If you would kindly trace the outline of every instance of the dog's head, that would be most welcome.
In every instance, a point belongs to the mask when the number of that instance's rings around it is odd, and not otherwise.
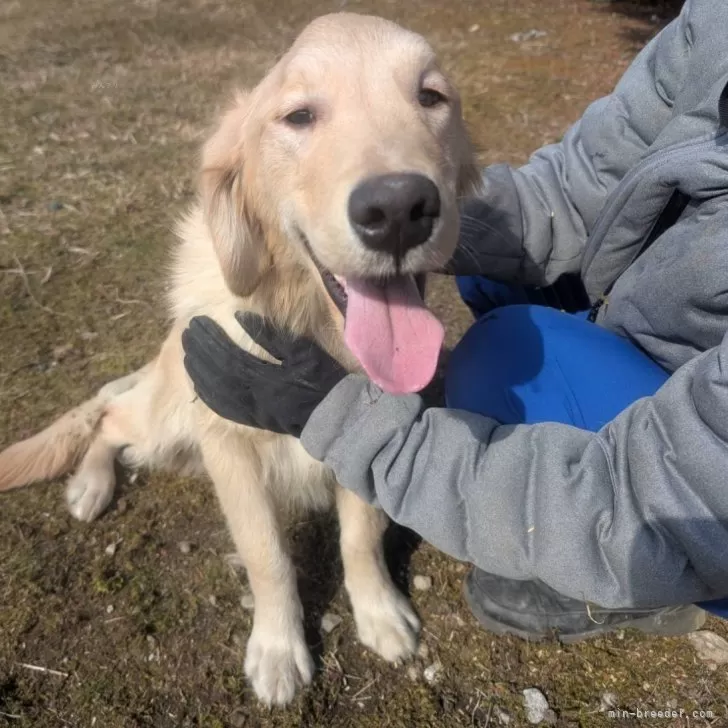
[[[346,316],[345,341],[372,379],[390,392],[418,391],[431,380],[442,340],[442,327],[424,307],[413,276],[441,268],[453,254],[459,231],[458,198],[468,193],[479,180],[455,88],[438,67],[433,51],[422,37],[377,17],[344,13],[325,16],[310,24],[280,61],[255,89],[240,97],[203,150],[202,193],[205,214],[227,285],[237,296],[251,295],[271,266],[270,231],[276,231],[288,241],[289,254],[317,267],[329,292]]]

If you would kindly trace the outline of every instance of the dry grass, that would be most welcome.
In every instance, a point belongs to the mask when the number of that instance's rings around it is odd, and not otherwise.
[[[403,22],[431,38],[462,87],[468,117],[484,161],[522,161],[530,150],[558,138],[592,99],[608,90],[657,24],[635,6],[564,0],[430,1],[242,2],[203,0],[112,2],[108,0],[6,0],[0,7],[0,327],[0,444],[29,433],[109,379],[142,364],[154,351],[166,327],[157,273],[164,264],[172,223],[192,194],[197,147],[213,111],[234,83],[253,83],[311,16],[338,8],[375,12]],[[676,706],[716,711],[716,725],[726,724],[727,678],[699,663],[685,639],[649,640],[625,634],[578,647],[536,646],[494,637],[476,629],[459,595],[464,567],[421,545],[413,551],[409,571],[433,576],[433,590],[415,594],[429,654],[415,662],[415,680],[366,653],[355,641],[350,616],[340,590],[334,531],[328,522],[301,525],[295,529],[305,567],[303,587],[313,620],[326,608],[343,614],[344,622],[323,640],[311,629],[321,668],[312,689],[303,692],[288,712],[260,712],[242,676],[243,647],[251,622],[239,605],[241,586],[222,556],[232,548],[208,484],[155,474],[143,483],[126,484],[112,510],[95,525],[77,525],[66,515],[58,483],[21,491],[0,499],[0,724],[19,728],[177,726],[496,726],[501,709],[509,713],[512,725],[524,725],[520,690],[534,685],[544,690],[562,725],[603,726],[620,724],[597,711],[602,691],[614,691],[625,708]],[[431,297],[450,327],[451,343],[469,322],[448,281],[439,281]],[[431,687],[421,677],[423,667],[437,660],[443,664],[442,682]],[[536,28],[548,35],[519,44],[509,36]],[[183,538],[194,545],[189,555],[176,547]],[[113,557],[104,551],[110,543],[118,544]]]

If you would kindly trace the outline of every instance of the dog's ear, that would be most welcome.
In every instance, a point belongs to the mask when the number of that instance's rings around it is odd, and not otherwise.
[[[216,131],[203,148],[200,184],[201,196],[205,218],[211,234],[216,254],[227,286],[235,294],[241,296],[249,295],[255,290],[269,262],[263,231],[250,202],[250,192],[244,188],[243,180],[246,158],[244,128],[248,114],[248,95],[240,93],[236,98],[234,105],[223,117]]]

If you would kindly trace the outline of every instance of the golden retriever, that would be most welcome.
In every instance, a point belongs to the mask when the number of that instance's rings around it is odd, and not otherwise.
[[[185,370],[180,336],[194,315],[210,315],[240,346],[266,357],[234,320],[236,310],[255,311],[296,334],[312,337],[351,371],[363,370],[388,391],[416,391],[431,380],[442,340],[442,329],[419,297],[413,276],[441,268],[454,252],[459,230],[458,198],[473,189],[479,180],[455,89],[438,67],[433,51],[422,37],[378,17],[341,13],[322,17],[312,22],[257,87],[238,96],[203,149],[199,200],[179,224],[171,278],[172,327],[157,357],[139,371],[104,386],[94,398],[66,414],[41,433],[0,452],[0,491],[56,477],[77,467],[67,486],[67,502],[76,519],[94,520],[111,501],[115,484],[114,463],[117,457],[134,466],[166,467],[211,476],[237,549],[245,565],[255,602],[254,625],[247,645],[245,671],[259,699],[269,705],[290,702],[298,685],[310,683],[314,666],[304,636],[295,570],[288,554],[281,525],[283,515],[336,504],[341,525],[341,550],[347,588],[361,642],[391,662],[408,657],[415,649],[419,623],[407,599],[394,586],[381,553],[385,516],[336,484],[330,471],[307,455],[297,439],[236,425],[215,415],[196,397]]]

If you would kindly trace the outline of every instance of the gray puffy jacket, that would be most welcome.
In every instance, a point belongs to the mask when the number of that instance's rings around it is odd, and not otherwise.
[[[315,412],[301,436],[305,449],[332,467],[341,482],[443,551],[492,573],[519,579],[539,578],[561,593],[609,607],[639,607],[694,602],[728,595],[728,84],[728,2],[693,0],[639,55],[611,95],[592,104],[560,143],[541,149],[519,170],[500,164],[485,170],[486,194],[468,210],[498,231],[487,239],[464,239],[477,254],[476,272],[497,279],[539,285],[551,283],[564,273],[579,273],[593,303],[607,293],[596,322],[631,339],[673,375],[653,397],[639,400],[596,434],[555,423],[507,427],[487,418],[455,410],[425,409],[419,396],[390,397],[357,375],[344,379]]]

